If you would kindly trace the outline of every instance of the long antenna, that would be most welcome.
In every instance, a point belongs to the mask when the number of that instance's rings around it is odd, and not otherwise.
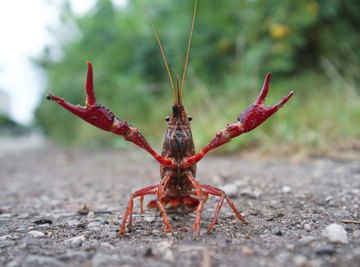
[[[182,105],[182,101],[180,93],[179,78],[178,74],[177,74],[176,70],[174,70],[176,79],[176,86],[177,98],[177,102],[174,104],[181,105]]]
[[[173,93],[174,97],[174,103],[176,103],[176,94],[174,85],[170,70],[168,64],[164,51],[162,44],[156,30],[151,17],[148,5],[147,4],[146,0],[143,0],[143,2],[145,6],[146,12],[152,27],[153,31],[158,43],[165,65],[169,78]]]
[[[184,84],[187,67],[189,56],[191,44],[193,32],[195,20],[196,14],[197,4],[197,0],[195,0],[194,3],[194,9],[193,13],[191,29],[189,38],[188,43],[187,51],[186,56],[183,73],[182,76],[180,92],[180,99],[182,99],[182,95]]]

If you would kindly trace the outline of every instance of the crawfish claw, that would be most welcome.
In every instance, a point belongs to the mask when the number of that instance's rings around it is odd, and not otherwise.
[[[74,105],[66,101],[62,98],[56,96],[50,93],[49,93],[46,98],[56,102],[72,113],[89,123],[103,130],[107,131],[111,130],[115,119],[115,115],[108,109],[104,106],[96,102],[92,105],[81,106],[79,105]]]
[[[267,95],[269,91],[270,85],[270,81],[271,73],[268,73],[266,77],[261,91],[256,101],[252,104],[238,116],[238,120],[242,125],[244,133],[250,131],[258,126],[262,123],[273,114],[277,111],[291,98],[294,93],[292,90],[288,95],[283,97],[277,104],[266,107],[263,104]]]
[[[51,93],[48,94],[46,98],[56,102],[63,107],[77,116],[89,123],[103,130],[107,131],[111,131],[113,127],[114,122],[117,122],[115,116],[112,111],[107,108],[99,103],[96,102],[93,83],[93,74],[91,62],[87,62],[88,68],[85,89],[86,95],[85,106],[75,105],[69,103],[62,98],[56,96]]]

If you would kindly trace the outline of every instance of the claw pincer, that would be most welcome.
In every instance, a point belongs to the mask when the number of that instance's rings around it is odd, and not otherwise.
[[[252,104],[246,109],[238,116],[238,120],[244,130],[242,131],[246,132],[250,131],[255,128],[261,124],[272,115],[282,107],[290,98],[293,94],[293,90],[278,103],[278,104],[267,107],[264,107],[265,98],[268,94],[270,86],[270,81],[271,73],[267,73],[262,89],[256,101]]]

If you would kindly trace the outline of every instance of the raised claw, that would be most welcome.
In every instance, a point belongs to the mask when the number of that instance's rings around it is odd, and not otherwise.
[[[270,81],[271,73],[267,73],[262,89],[256,101],[252,104],[238,116],[238,121],[232,124],[228,124],[224,129],[220,130],[212,140],[200,151],[194,155],[190,157],[183,159],[181,164],[181,168],[187,168],[195,164],[199,161],[210,151],[226,143],[231,141],[231,139],[236,137],[244,133],[248,132],[252,130],[261,124],[278,110],[293,96],[294,92],[292,91],[286,96],[285,96],[276,104],[271,106],[265,107],[264,104],[265,99],[269,91],[270,85]]]
[[[50,93],[48,94],[47,99],[54,101],[69,111],[91,124],[103,130],[107,131],[111,131],[115,119],[115,115],[109,109],[102,105],[96,102],[94,90],[93,81],[92,66],[90,62],[87,62],[88,68],[86,83],[85,88],[86,95],[85,106],[75,105],[69,103],[62,98],[60,98]]]
[[[77,116],[89,123],[103,130],[111,132],[115,134],[123,136],[125,140],[129,141],[146,150],[160,163],[171,168],[175,168],[176,164],[170,159],[157,154],[147,142],[145,138],[141,135],[138,129],[128,124],[126,120],[122,121],[114,115],[112,111],[107,108],[96,101],[93,83],[93,72],[91,63],[87,61],[88,68],[85,89],[86,95],[85,106],[75,105],[69,103],[62,98],[56,96],[51,93],[48,94],[46,98],[56,102],[63,107]]]
[[[277,104],[266,107],[264,107],[264,102],[267,95],[269,91],[271,73],[268,73],[265,78],[263,86],[261,91],[256,101],[252,104],[238,116],[238,121],[242,124],[243,132],[247,132],[257,127],[278,110],[291,98],[294,93],[292,90],[288,95],[283,97]]]

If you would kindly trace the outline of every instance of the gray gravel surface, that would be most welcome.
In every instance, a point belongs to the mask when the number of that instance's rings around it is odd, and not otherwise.
[[[123,237],[118,237],[117,232],[130,192],[159,181],[159,167],[151,158],[141,153],[129,153],[113,151],[66,151],[58,149],[31,150],[0,153],[0,266],[14,267],[19,266],[214,266],[360,266],[360,162],[355,158],[347,160],[335,160],[323,158],[314,158],[294,163],[287,159],[270,159],[266,161],[257,161],[233,156],[208,157],[199,164],[197,179],[202,182],[223,188],[231,197],[238,208],[247,219],[247,223],[239,223],[225,202],[213,233],[207,235],[206,228],[211,221],[217,199],[211,196],[205,206],[201,224],[202,228],[200,237],[192,239],[191,228],[194,221],[194,214],[173,214],[168,217],[176,235],[163,234],[161,217],[156,211],[146,210],[143,216],[139,216],[139,206],[136,200],[133,229]]]

